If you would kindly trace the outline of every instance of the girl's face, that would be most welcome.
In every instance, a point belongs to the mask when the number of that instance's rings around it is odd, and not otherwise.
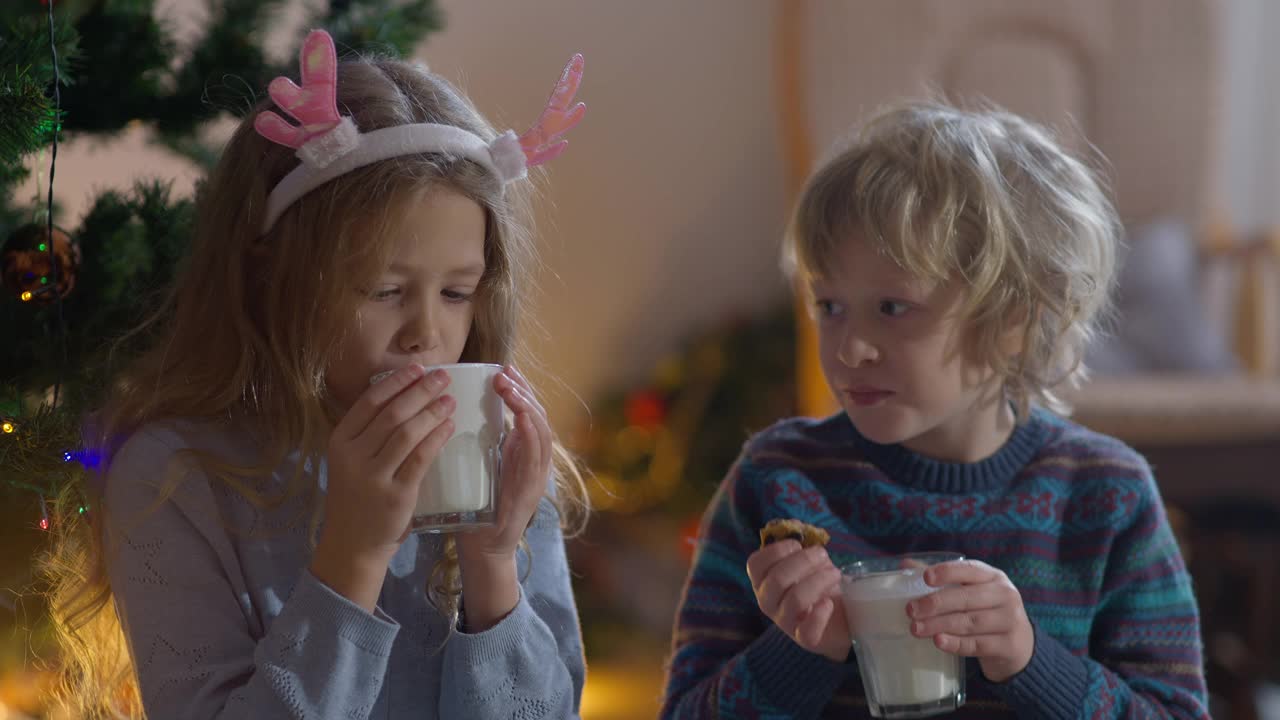
[[[368,388],[371,375],[416,363],[426,366],[453,363],[459,361],[471,329],[474,311],[473,300],[485,270],[484,247],[487,217],[480,204],[448,188],[437,185],[403,210],[390,267],[367,288],[358,310],[355,328],[344,339],[326,374],[327,389],[344,411]]]

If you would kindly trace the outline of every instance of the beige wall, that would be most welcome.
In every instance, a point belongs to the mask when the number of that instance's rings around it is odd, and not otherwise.
[[[771,112],[771,3],[763,0],[660,0],[653,2],[541,0],[537,3],[446,0],[447,31],[429,40],[422,54],[436,71],[460,80],[473,99],[498,122],[524,127],[544,102],[552,82],[570,52],[582,51],[588,62],[580,97],[589,105],[587,119],[573,134],[570,151],[552,165],[540,224],[547,268],[537,314],[546,334],[530,336],[552,371],[586,400],[608,383],[642,372],[692,330],[719,322],[728,313],[759,308],[782,297],[784,290],[776,269],[776,247],[784,213],[775,120]],[[561,417],[575,408],[563,394],[556,401]]]
[[[782,301],[786,294],[774,260],[785,213],[772,73],[774,0],[441,0],[447,29],[429,39],[417,55],[463,87],[495,122],[523,129],[536,115],[568,54],[581,50],[588,60],[581,96],[590,106],[586,122],[572,134],[572,150],[552,165],[538,217],[546,269],[534,311],[544,331],[530,336],[535,350],[566,387],[588,401],[614,382],[637,377],[684,338],[729,316]],[[1259,62],[1262,30],[1275,24],[1260,0],[1086,0],[1065,4],[1050,0],[902,0],[892,3],[808,0],[806,59],[816,153],[862,113],[881,102],[933,85],[963,92],[978,91],[1041,120],[1070,113],[1111,158],[1122,209],[1131,220],[1160,215],[1168,204],[1194,217],[1204,196],[1245,227],[1280,225],[1280,176],[1274,152],[1277,98],[1268,63]],[[71,141],[59,153],[58,196],[73,226],[94,193],[148,175],[174,179],[179,192],[189,192],[194,173],[181,161],[148,147],[145,128],[131,128],[113,143]],[[204,0],[159,0],[160,11],[183,39],[198,36]],[[567,390],[553,391],[549,403],[563,430],[583,412]],[[289,37],[301,15],[297,1],[276,34]],[[49,159],[32,158],[42,173]],[[22,192],[35,196],[35,179]]]
[[[565,60],[576,50],[588,59],[580,97],[590,106],[586,120],[571,136],[571,150],[552,165],[539,220],[546,267],[536,314],[545,331],[531,336],[535,350],[565,385],[586,399],[611,383],[638,375],[690,333],[734,313],[754,310],[785,297],[775,258],[784,213],[775,120],[771,112],[771,3],[764,0],[659,0],[644,2],[443,0],[447,30],[430,37],[417,56],[462,86],[494,122],[524,130],[536,117]],[[94,193],[109,187],[123,187],[142,174],[174,178],[179,191],[189,192],[194,174],[181,162],[147,147],[145,129],[133,128],[113,143],[70,142],[59,150],[56,191],[73,226]],[[201,0],[166,0],[159,8],[187,36],[198,19]],[[581,411],[567,392],[551,392],[550,407],[564,429]]]

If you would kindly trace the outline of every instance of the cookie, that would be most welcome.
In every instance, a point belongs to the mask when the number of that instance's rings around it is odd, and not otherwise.
[[[820,545],[825,546],[830,538],[828,532],[818,527],[793,519],[775,519],[770,521],[759,531],[761,540],[761,547],[786,539],[793,539],[799,541],[804,548]]]

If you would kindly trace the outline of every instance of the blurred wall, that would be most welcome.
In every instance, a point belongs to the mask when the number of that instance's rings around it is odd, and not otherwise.
[[[774,115],[771,111],[771,2],[728,0],[626,2],[442,0],[447,28],[429,37],[417,56],[462,87],[497,125],[522,131],[536,119],[566,59],[576,50],[587,57],[585,80],[578,96],[590,106],[586,121],[570,135],[572,149],[550,166],[538,218],[545,267],[534,313],[542,329],[530,332],[531,345],[563,387],[547,386],[548,402],[558,425],[568,429],[583,411],[573,392],[585,400],[610,384],[635,377],[694,330],[781,301],[786,291],[777,271],[776,248],[784,213]],[[148,146],[145,128],[134,127],[113,142],[77,141],[60,146],[55,191],[66,212],[61,221],[74,226],[98,190],[124,186],[143,174],[174,179],[178,192],[190,192],[194,173],[185,163]],[[198,33],[204,0],[160,0],[159,11],[183,38]],[[47,181],[48,155],[32,159],[41,183]],[[297,17],[284,17],[279,34],[287,37]],[[36,194],[36,177],[23,192]]]
[[[551,165],[538,217],[545,268],[535,310],[542,329],[529,334],[534,348],[564,387],[548,387],[550,408],[562,430],[573,426],[583,412],[582,404],[613,383],[635,379],[686,336],[729,317],[785,300],[786,290],[777,270],[776,249],[786,212],[773,90],[774,0],[653,0],[646,2],[574,0],[441,0],[447,29],[429,38],[416,55],[460,85],[497,124],[523,130],[535,117],[567,56],[580,50],[588,60],[580,97],[589,104],[587,120],[571,135],[572,150]],[[1280,16],[1267,0],[1220,0],[1215,52],[1217,121],[1205,170],[1212,197],[1243,228],[1280,224],[1280,157],[1272,130],[1280,123],[1280,87],[1269,75],[1277,50],[1263,41]],[[818,92],[841,88],[840,63],[857,62],[865,79],[842,107],[851,112],[865,111],[867,102],[916,90],[886,86],[894,77],[913,84],[930,77],[903,67],[875,69],[889,49],[901,56],[900,42],[919,47],[922,58],[937,54],[934,39],[955,27],[897,26],[871,11],[875,4],[810,2],[823,16],[852,22],[844,51],[818,64]],[[56,191],[66,211],[62,221],[74,226],[93,194],[106,187],[121,187],[142,174],[173,178],[179,192],[189,191],[194,172],[182,162],[147,146],[145,128],[132,128],[112,143],[77,141],[61,146]],[[198,34],[204,0],[159,0],[160,11],[183,38]],[[994,3],[950,4],[921,21],[971,24],[973,12]],[[1105,22],[1085,35],[1123,50],[1127,41]],[[818,41],[830,43],[844,36],[836,22],[809,28]],[[286,38],[297,27],[299,13],[293,11],[274,32]],[[821,141],[839,133],[832,120],[815,128]],[[32,158],[43,182],[48,155]],[[1135,42],[1161,29],[1134,30]],[[905,8],[895,8],[896,23],[911,15]],[[36,195],[36,177],[22,191]]]

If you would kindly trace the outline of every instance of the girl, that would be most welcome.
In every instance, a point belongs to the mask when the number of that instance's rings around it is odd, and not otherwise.
[[[70,699],[85,712],[163,718],[488,718],[577,716],[585,668],[561,532],[579,529],[587,511],[582,477],[556,442],[532,387],[510,363],[519,353],[516,330],[533,258],[521,180],[527,168],[564,150],[560,134],[578,122],[585,108],[570,105],[581,76],[581,57],[571,61],[538,125],[523,137],[497,134],[455,88],[419,66],[392,60],[362,59],[338,65],[330,36],[315,30],[301,50],[302,87],[278,77],[267,100],[239,126],[199,198],[199,220],[191,254],[151,348],[120,374],[99,417],[97,437],[110,452],[87,526],[65,512],[63,537],[50,562],[56,612],[70,655]],[[452,431],[447,376],[422,367],[457,362],[506,363],[494,386],[515,418],[504,445],[498,522],[493,528],[443,537],[407,533],[420,479]],[[369,377],[389,369],[397,372],[371,387]]]

